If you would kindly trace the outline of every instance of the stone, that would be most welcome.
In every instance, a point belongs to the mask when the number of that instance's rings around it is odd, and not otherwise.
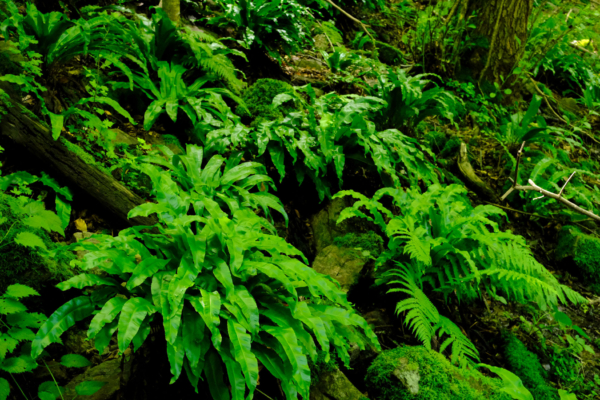
[[[315,45],[316,50],[321,50],[326,51],[330,49],[331,47],[330,43],[325,34],[318,34],[313,38]]]
[[[359,257],[357,252],[353,249],[345,248],[341,248],[335,245],[330,245],[318,253],[313,263],[313,268],[318,272],[329,276],[339,282],[342,289],[347,292],[353,284],[357,282],[359,276],[368,259]]]
[[[121,370],[122,359],[120,358],[109,360],[89,369],[85,372],[77,376],[65,386],[65,399],[71,399],[75,398],[83,400],[116,400],[120,389],[126,385],[131,373],[131,357],[123,363],[124,371]],[[104,386],[94,394],[90,396],[77,396],[76,390],[76,386],[87,381],[94,381],[105,382]]]
[[[306,59],[299,59],[295,62],[295,66],[299,68],[305,68],[317,70],[324,70],[328,68],[328,67],[321,62],[317,61],[318,60]]]
[[[95,352],[94,343],[92,340],[88,340],[87,331],[84,330],[68,329],[63,336],[63,343],[70,353],[81,354],[83,355],[93,353]]]
[[[336,370],[323,373],[319,378],[319,383],[315,386],[311,388],[310,396],[310,400],[357,400],[364,399],[364,396],[348,379],[339,369],[334,369]]]
[[[402,386],[404,386],[410,394],[415,395],[419,393],[419,387],[420,375],[418,369],[418,365],[409,363],[408,359],[404,358],[399,359],[399,366],[392,372],[393,376],[397,378]]]
[[[130,135],[119,129],[109,129],[109,131],[115,134],[115,138],[112,140],[113,144],[123,144],[131,146],[132,145],[136,145],[138,144],[138,140],[137,138]]]
[[[73,234],[72,241],[75,242],[79,242],[86,239],[88,239],[94,234],[91,232],[86,232],[88,231],[84,232],[77,232]]]
[[[338,225],[336,220],[339,218],[341,211],[350,205],[346,198],[338,198],[331,201],[319,212],[310,219],[316,251],[318,253],[326,247],[332,244],[335,237],[341,236],[347,233],[349,229],[349,223],[346,221]]]

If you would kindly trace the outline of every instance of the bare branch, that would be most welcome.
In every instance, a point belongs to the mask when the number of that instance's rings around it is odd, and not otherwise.
[[[512,180],[513,184],[501,198],[503,202],[514,190],[525,191],[534,191],[540,193],[542,196],[534,198],[533,201],[540,199],[546,196],[554,199],[562,203],[573,210],[579,213],[587,216],[597,221],[600,221],[600,216],[593,213],[578,206],[572,202],[562,197],[565,188],[575,174],[575,171],[570,175],[558,194],[551,192],[540,187],[531,179],[528,180],[529,185],[523,186],[518,184],[518,171],[525,142],[523,142],[517,154],[517,159],[516,163],[514,179]]]
[[[559,198],[561,196],[565,188],[574,175],[575,175],[576,171],[574,171],[569,177],[563,186],[558,194]]]

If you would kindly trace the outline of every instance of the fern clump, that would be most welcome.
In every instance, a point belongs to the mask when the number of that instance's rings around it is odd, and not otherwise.
[[[248,110],[246,110],[241,106],[237,106],[236,113],[241,116],[248,116],[254,118],[254,125],[257,125],[261,121],[277,120],[284,115],[283,111],[288,111],[293,109],[293,102],[289,101],[278,107],[273,106],[273,101],[278,94],[287,94],[291,96],[296,96],[293,87],[288,83],[278,80],[266,78],[257,80],[254,84],[245,91],[242,97]]]
[[[487,377],[475,370],[460,369],[454,366],[440,354],[420,346],[402,346],[394,349],[385,351],[378,356],[369,368],[365,379],[371,398],[383,400],[511,400],[510,396],[500,391],[502,384],[501,380]],[[418,394],[413,395],[402,385],[394,374],[395,370],[401,371],[410,371],[421,378],[418,381]]]
[[[505,344],[504,352],[505,358],[508,363],[508,369],[520,377],[525,387],[530,390],[535,400],[553,400],[558,399],[558,394],[556,390],[548,385],[544,377],[545,372],[536,355],[529,351],[521,341],[513,335],[509,333],[505,333],[503,337]]]
[[[399,302],[396,310],[398,314],[406,312],[406,322],[428,349],[434,335],[448,335],[441,345],[440,352],[452,345],[452,360],[463,365],[478,358],[477,350],[454,323],[440,314],[424,292],[423,285],[427,283],[446,297],[453,295],[460,301],[472,301],[482,297],[484,292],[492,298],[505,303],[510,299],[519,303],[536,302],[541,308],[556,307],[558,302],[586,303],[586,299],[568,287],[560,284],[553,275],[534,259],[523,237],[501,231],[497,219],[507,216],[499,209],[490,205],[473,207],[466,195],[466,189],[460,185],[441,186],[436,184],[429,187],[426,193],[422,194],[416,189],[409,190],[386,188],[377,191],[371,200],[353,191],[342,191],[333,197],[351,196],[358,200],[353,206],[342,211],[338,223],[355,216],[365,218],[378,225],[389,238],[387,250],[382,253],[376,262],[377,266],[390,265],[395,267],[380,276],[380,282],[398,286],[389,291],[406,293],[408,298]],[[385,196],[390,196],[398,214],[393,213],[379,202]]]

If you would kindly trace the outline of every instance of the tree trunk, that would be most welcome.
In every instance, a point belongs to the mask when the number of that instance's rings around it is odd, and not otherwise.
[[[53,141],[50,130],[38,121],[13,98],[12,102],[8,100],[0,104],[6,111],[7,115],[0,115],[0,135],[9,139],[14,143],[23,147],[31,154],[57,173],[66,178],[72,187],[78,187],[97,201],[110,212],[130,225],[153,225],[157,220],[149,217],[136,217],[129,220],[126,215],[133,208],[144,203],[143,199],[130,191],[112,177],[85,162],[77,155],[69,150],[61,140]],[[1,89],[7,89],[4,85]]]
[[[485,80],[502,85],[504,80],[508,78],[510,73],[517,65],[523,54],[524,47],[528,36],[527,32],[528,20],[533,7],[533,0],[471,0],[469,7],[471,11],[477,11],[477,26],[474,35],[487,38],[489,45],[489,49],[480,49],[471,59],[471,64],[476,73],[475,77],[480,80]],[[513,79],[508,79],[508,82],[502,87],[507,88],[513,83]]]
[[[179,25],[180,19],[180,0],[162,0],[162,7],[170,19],[177,25]]]

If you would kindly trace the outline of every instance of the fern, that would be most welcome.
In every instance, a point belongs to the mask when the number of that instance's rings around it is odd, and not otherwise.
[[[375,193],[372,199],[353,192],[341,192],[334,197],[351,195],[359,200],[352,206],[342,211],[337,223],[354,216],[375,221],[389,238],[388,249],[379,256],[376,264],[380,266],[389,261],[404,262],[408,257],[411,267],[402,266],[383,275],[380,281],[402,285],[403,289],[391,289],[409,294],[411,298],[401,301],[396,308],[398,312],[408,311],[406,321],[421,341],[427,344],[436,330],[449,336],[441,348],[446,349],[452,344],[452,355],[455,362],[464,363],[466,359],[475,359],[476,351],[456,326],[445,320],[432,310],[432,306],[421,288],[422,282],[426,282],[446,296],[454,295],[460,300],[476,300],[485,292],[495,299],[505,302],[509,300],[521,303],[534,302],[542,308],[557,307],[559,302],[580,304],[588,302],[583,296],[563,285],[534,258],[522,237],[500,230],[498,220],[506,215],[500,210],[491,206],[472,207],[466,195],[466,188],[456,185],[442,187],[436,184],[422,194],[415,190],[383,189]],[[394,215],[389,211],[385,211],[380,201],[385,196],[390,196],[400,215]],[[390,280],[398,276],[400,280]]]
[[[459,327],[447,318],[441,315],[422,290],[419,277],[410,267],[398,263],[399,269],[393,269],[385,274],[389,277],[396,277],[400,279],[390,281],[389,285],[396,284],[401,285],[405,288],[392,288],[387,293],[402,292],[410,296],[399,302],[396,307],[396,314],[406,312],[405,323],[412,328],[415,335],[427,349],[431,349],[431,341],[436,334],[441,338],[446,337],[440,347],[440,353],[451,345],[452,352],[452,362],[465,366],[469,363],[479,361],[479,355],[474,345],[462,332]]]

